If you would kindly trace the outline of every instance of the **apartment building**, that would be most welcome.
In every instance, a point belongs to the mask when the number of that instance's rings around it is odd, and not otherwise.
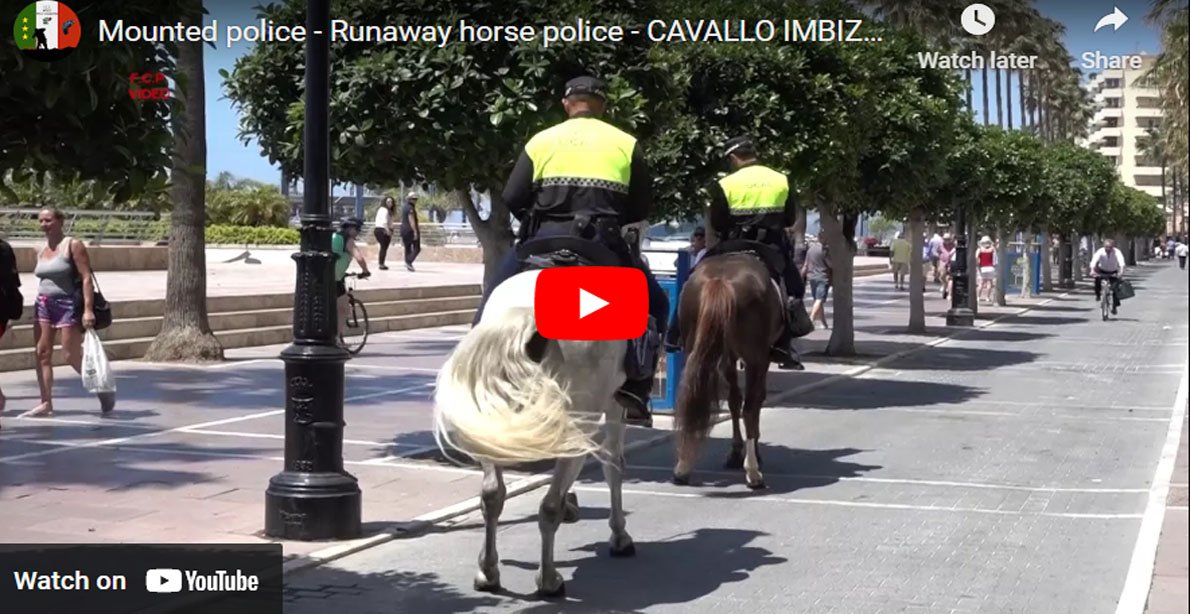
[[[1125,184],[1139,189],[1155,197],[1162,203],[1162,162],[1145,153],[1145,144],[1148,140],[1148,130],[1159,126],[1162,119],[1160,95],[1156,88],[1144,87],[1142,77],[1155,61],[1155,55],[1142,55],[1142,64],[1140,69],[1111,69],[1092,74],[1085,86],[1092,95],[1096,106],[1088,139],[1082,144],[1097,151],[1111,161]]]

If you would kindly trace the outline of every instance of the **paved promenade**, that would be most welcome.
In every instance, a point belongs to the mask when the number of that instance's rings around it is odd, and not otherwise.
[[[292,251],[285,249],[251,249],[249,261],[241,259],[229,262],[245,252],[241,249],[207,249],[207,271],[208,297],[271,294],[293,292],[296,278],[296,266],[292,258]],[[374,276],[358,285],[362,289],[375,289],[439,285],[470,284],[482,283],[482,265],[453,263],[423,262],[416,263],[417,272],[407,272],[398,257],[386,272],[378,270],[375,262],[368,263]],[[106,298],[111,301],[153,299],[164,299],[166,290],[166,271],[97,271],[97,278]],[[36,295],[37,279],[31,274],[21,274],[22,290],[27,305],[32,305]]]
[[[673,451],[665,430],[630,429],[629,480],[625,487],[630,531],[638,543],[638,559],[609,562],[603,555],[607,501],[597,470],[586,474],[579,489],[585,520],[560,530],[558,554],[571,599],[560,605],[531,598],[538,545],[534,514],[542,490],[509,500],[500,537],[505,586],[514,593],[500,597],[474,594],[469,587],[479,538],[473,500],[480,486],[477,471],[442,461],[432,444],[429,397],[436,370],[465,329],[455,327],[378,335],[348,368],[345,463],[363,486],[366,539],[351,543],[284,543],[292,567],[372,546],[316,568],[289,574],[286,612],[320,612],[333,595],[340,610],[355,612],[683,612],[717,610],[760,612],[1110,612],[1120,595],[1145,523],[1152,525],[1149,499],[1186,363],[1186,279],[1165,266],[1138,267],[1140,299],[1126,304],[1118,321],[1099,323],[1085,290],[983,310],[979,328],[947,342],[938,293],[928,294],[929,334],[905,335],[907,293],[894,291],[887,275],[858,280],[856,296],[858,358],[841,362],[821,355],[828,330],[800,340],[809,368],[801,373],[774,372],[761,424],[768,492],[750,493],[738,474],[719,470],[726,449],[722,429],[704,452],[693,488],[668,485]],[[266,481],[280,469],[283,442],[280,346],[232,351],[226,364],[184,368],[135,362],[116,363],[122,400],[113,418],[103,421],[72,373],[59,369],[57,415],[50,421],[14,418],[36,400],[36,383],[31,373],[0,374],[9,403],[0,434],[0,542],[260,542]],[[1178,571],[1169,564],[1186,547],[1169,541],[1176,509],[1168,515],[1153,587],[1178,586]],[[508,476],[514,492],[543,483],[542,467],[529,467]],[[426,522],[445,521],[426,534]]]
[[[557,557],[568,586],[565,602],[542,602],[532,595],[540,547],[535,515],[541,491],[511,500],[504,509],[499,544],[506,594],[476,594],[470,587],[482,535],[477,514],[416,538],[396,540],[289,578],[287,613],[320,612],[333,596],[334,607],[355,612],[662,612],[769,613],[875,612],[1084,614],[1143,611],[1170,475],[1186,402],[1186,277],[1170,267],[1137,267],[1139,298],[1126,304],[1118,320],[1102,323],[1086,290],[1036,306],[1033,310],[806,393],[772,397],[761,418],[767,492],[747,491],[740,473],[721,471],[728,435],[722,427],[703,453],[691,488],[669,484],[673,449],[666,443],[631,453],[625,494],[629,531],[638,543],[636,559],[606,557],[608,499],[597,470],[587,472],[578,487],[584,519],[559,531]],[[864,314],[866,328],[884,327],[874,309]]]

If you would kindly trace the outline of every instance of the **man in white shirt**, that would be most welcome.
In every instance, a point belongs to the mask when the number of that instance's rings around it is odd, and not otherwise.
[[[1175,248],[1174,252],[1179,262],[1179,266],[1182,271],[1186,269],[1187,258],[1190,253],[1190,247],[1185,243],[1179,240]]]
[[[1091,267],[1095,280],[1095,292],[1097,301],[1101,299],[1102,287],[1102,279],[1109,278],[1113,291],[1117,282],[1123,276],[1125,265],[1122,253],[1115,247],[1114,240],[1106,239],[1102,247],[1092,256]],[[1112,313],[1116,314],[1121,300],[1113,293],[1113,302]]]

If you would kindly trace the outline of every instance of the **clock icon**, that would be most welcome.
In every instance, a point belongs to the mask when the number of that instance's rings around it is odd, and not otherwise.
[[[974,3],[966,7],[961,14],[961,24],[964,30],[972,35],[981,36],[986,34],[991,31],[995,24],[996,18],[995,14],[991,8],[984,4]]]

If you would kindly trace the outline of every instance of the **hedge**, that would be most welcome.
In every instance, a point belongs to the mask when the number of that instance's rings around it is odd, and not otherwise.
[[[77,220],[67,229],[70,235],[90,240],[99,238],[134,240],[145,242],[160,242],[169,236],[169,222],[165,220],[132,221],[126,220]],[[205,228],[206,244],[244,245],[299,245],[301,233],[295,228],[219,225],[212,225]],[[8,222],[2,230],[10,237],[39,237],[41,233],[37,220],[31,219],[15,219]]]
[[[207,226],[205,234],[207,244],[221,244],[284,245],[296,245],[300,243],[300,234],[298,229],[286,227],[240,226],[218,225]]]

